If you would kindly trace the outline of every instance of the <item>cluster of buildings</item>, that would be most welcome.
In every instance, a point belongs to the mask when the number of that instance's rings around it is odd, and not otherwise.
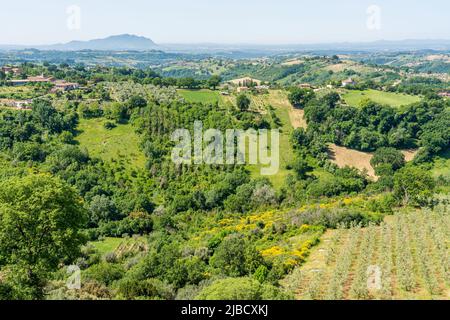
[[[49,83],[53,84],[52,92],[61,91],[68,91],[73,90],[79,88],[79,84],[77,83],[68,82],[64,80],[56,80],[52,77],[47,77],[43,75],[39,75],[41,76],[30,76],[25,79],[18,79],[10,80],[9,83],[14,86],[27,85],[25,84],[34,83]]]
[[[267,90],[271,87],[268,85],[263,84],[262,81],[248,77],[243,77],[245,78],[235,79],[230,81],[227,83],[237,88],[235,89],[238,93],[252,90],[261,91]]]
[[[356,85],[356,83],[352,78],[348,78],[350,79],[347,79],[343,81],[342,82],[342,87],[353,86],[351,85]]]
[[[22,69],[18,67],[4,66],[1,69],[1,71],[7,75],[9,75],[11,74],[15,76],[21,75],[23,71],[22,70]]]

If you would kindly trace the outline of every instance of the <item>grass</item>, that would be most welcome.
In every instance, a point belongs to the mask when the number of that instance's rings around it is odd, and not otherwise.
[[[386,92],[375,90],[367,90],[363,91],[355,90],[348,90],[343,96],[343,98],[350,106],[359,107],[364,99],[369,99],[377,103],[388,105],[394,107],[399,107],[411,104],[422,100],[418,97],[404,94]]]
[[[89,243],[102,255],[115,251],[124,240],[123,238],[117,238],[107,237],[102,240],[91,242]]]
[[[266,107],[270,104],[275,110],[275,114],[281,121],[282,125],[280,129],[280,166],[278,174],[266,177],[268,178],[276,189],[280,189],[283,185],[287,176],[291,172],[285,168],[289,164],[293,162],[294,158],[294,153],[290,141],[290,137],[293,130],[290,120],[289,111],[291,106],[284,91],[274,90],[268,94],[252,97],[252,104],[256,109],[261,109],[263,105]],[[251,166],[249,169],[254,177],[260,176],[260,166]]]
[[[443,154],[435,159],[433,166],[432,173],[434,177],[437,177],[442,176],[448,179],[450,179],[450,150],[449,150]]]
[[[82,148],[86,148],[91,156],[100,158],[105,161],[117,163],[129,170],[140,169],[144,168],[146,160],[144,154],[140,151],[139,146],[140,140],[133,127],[129,124],[119,124],[116,128],[109,130],[104,127],[105,119],[81,119],[78,130],[82,133],[76,138]]]
[[[187,102],[196,103],[214,104],[219,102],[220,98],[220,94],[216,91],[208,90],[190,90],[180,89],[182,90],[178,90],[178,92]]]

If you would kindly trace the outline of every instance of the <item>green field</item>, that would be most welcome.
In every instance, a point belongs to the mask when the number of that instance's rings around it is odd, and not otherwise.
[[[252,106],[256,109],[261,109],[270,105],[275,109],[275,114],[280,119],[282,126],[280,129],[280,166],[278,174],[267,177],[276,189],[280,189],[282,187],[289,172],[285,167],[294,160],[294,155],[292,147],[290,143],[290,136],[293,130],[293,128],[290,122],[289,111],[291,107],[284,92],[280,91],[272,91],[268,94],[257,96],[252,96]],[[254,177],[260,176],[260,166],[251,166],[249,169]]]
[[[359,107],[364,100],[367,99],[374,101],[374,102],[395,107],[399,107],[421,101],[419,97],[403,94],[387,92],[372,90],[358,91],[360,90],[350,90],[343,94],[343,98],[349,106]]]
[[[220,94],[216,91],[206,90],[187,90],[181,89],[183,90],[178,90],[178,92],[187,102],[196,103],[214,104],[219,102],[220,98]]]
[[[101,240],[95,241],[90,243],[101,255],[112,252],[116,250],[117,248],[124,240],[123,238],[116,238],[108,237]]]
[[[86,148],[91,156],[100,158],[106,161],[115,162],[130,170],[144,168],[146,160],[144,155],[139,148],[139,138],[130,124],[122,125],[117,125],[117,127],[111,130],[104,128],[105,119],[81,119],[78,129],[81,133],[77,138],[81,148]]]

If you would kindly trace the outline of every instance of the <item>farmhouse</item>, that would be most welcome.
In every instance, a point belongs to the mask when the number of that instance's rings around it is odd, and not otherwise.
[[[25,85],[29,83],[48,83],[52,81],[53,81],[53,77],[46,77],[43,75],[39,75],[41,76],[36,76],[28,77],[27,79],[11,80],[8,82],[10,83],[14,86]]]
[[[343,81],[342,82],[342,87],[346,87],[350,85],[354,85],[357,83],[351,78],[348,79]]]
[[[67,91],[74,90],[80,87],[78,83],[67,82],[64,80],[58,80],[53,82],[54,83],[54,87],[52,90],[53,92],[60,91]]]
[[[245,78],[235,79],[228,82],[239,87],[245,87],[260,86],[262,82],[262,81],[248,77],[243,77]]]
[[[22,74],[22,69],[18,67],[15,67],[5,66],[0,69],[6,74],[9,74],[18,75]]]

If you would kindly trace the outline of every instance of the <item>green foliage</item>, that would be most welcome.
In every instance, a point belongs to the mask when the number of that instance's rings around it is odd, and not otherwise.
[[[86,240],[79,230],[84,227],[86,222],[86,215],[82,207],[81,202],[74,190],[59,180],[46,175],[32,175],[22,178],[12,178],[0,184],[0,265],[11,265],[15,268],[22,268],[25,285],[36,289],[37,298],[46,272],[55,270],[61,262],[74,260],[80,253],[80,247]]]
[[[298,108],[304,108],[308,103],[310,101],[315,98],[315,94],[313,90],[309,89],[308,89],[295,88],[291,89],[289,94],[288,97],[289,100],[292,105]]]
[[[432,196],[435,185],[435,183],[429,172],[418,167],[408,166],[398,171],[394,176],[394,194],[398,201],[405,205],[423,206],[427,205],[429,200]]]
[[[105,285],[109,285],[116,281],[120,279],[124,276],[125,271],[121,265],[117,264],[113,264],[105,262],[101,262],[103,263],[96,264],[92,266],[83,272],[82,276],[90,280],[94,280]]]
[[[238,276],[250,275],[255,272],[258,267],[264,264],[263,258],[257,250],[243,239],[236,236],[231,236],[223,240],[214,253],[210,262],[212,266],[218,269],[223,273],[229,276],[240,277]]]
[[[405,165],[405,158],[403,154],[399,151],[393,148],[380,148],[375,152],[373,157],[370,162],[373,168],[374,167],[377,174],[380,175],[377,170],[379,166],[385,166],[387,165],[391,167],[393,171],[395,171],[401,168]]]
[[[249,278],[230,278],[226,279],[218,280],[202,290],[196,298],[200,300],[287,300],[292,298],[290,295],[283,292],[279,289],[271,285],[265,284],[261,284],[256,280]]]
[[[248,96],[244,94],[241,94],[237,96],[236,101],[237,107],[238,107],[240,111],[246,111],[249,109],[251,101],[248,97]]]

